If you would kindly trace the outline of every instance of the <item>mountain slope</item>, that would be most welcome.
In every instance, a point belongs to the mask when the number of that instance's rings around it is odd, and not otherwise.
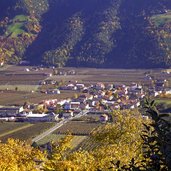
[[[12,50],[11,41],[16,38],[17,42],[23,41],[23,34],[27,39],[27,43],[22,47],[15,47],[12,53],[13,55],[5,55],[6,51],[2,50],[2,44],[0,47],[0,53],[3,54],[3,58],[7,63],[15,54],[15,58],[23,59],[24,57],[29,60],[34,64],[38,64],[42,63],[49,65],[63,66],[64,65],[70,66],[97,67],[106,67],[139,68],[162,67],[167,67],[171,65],[171,39],[170,35],[171,27],[170,15],[171,3],[167,0],[141,0],[137,1],[133,0],[88,0],[84,1],[76,0],[19,0],[11,1],[11,3],[5,3],[5,0],[1,0],[0,5],[4,5],[4,9],[0,16],[1,20],[6,22],[6,26],[2,25],[0,31],[1,35],[0,37],[3,41],[7,50],[9,49],[9,43]],[[19,25],[18,29],[12,29],[15,33],[7,34],[9,28],[13,28],[12,22],[16,15],[21,16],[21,14],[28,18],[28,21],[23,21],[23,25]],[[11,35],[15,35],[17,37],[11,39]],[[15,63],[20,60],[14,60]],[[6,16],[9,18],[7,22]],[[20,53],[20,49],[22,49],[22,53]]]

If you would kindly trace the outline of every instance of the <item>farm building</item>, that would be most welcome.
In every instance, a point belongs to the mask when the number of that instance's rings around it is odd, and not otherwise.
[[[58,116],[53,113],[47,114],[37,114],[31,113],[32,114],[28,114],[26,117],[26,121],[33,122],[52,122],[57,120],[58,118]]]
[[[6,107],[2,108],[0,108],[0,117],[8,117],[15,116],[20,112],[20,108],[8,107],[4,108]]]

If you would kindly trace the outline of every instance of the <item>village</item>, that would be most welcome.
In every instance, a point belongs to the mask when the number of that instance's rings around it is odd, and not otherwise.
[[[59,122],[65,119],[74,117],[86,110],[86,114],[99,114],[99,121],[103,122],[107,122],[110,118],[110,114],[113,110],[136,109],[139,107],[144,97],[156,97],[162,94],[171,94],[171,89],[166,88],[167,86],[167,80],[164,78],[154,81],[149,74],[146,74],[144,78],[151,82],[148,87],[145,86],[139,83],[132,82],[130,85],[121,84],[117,83],[108,83],[98,82],[93,84],[87,83],[80,83],[77,81],[70,81],[66,82],[61,85],[56,81],[50,79],[42,81],[38,84],[43,85],[53,85],[53,88],[48,88],[40,92],[43,94],[53,94],[59,95],[66,91],[71,91],[75,92],[74,97],[70,98],[62,99],[53,99],[43,100],[36,104],[30,104],[29,102],[25,102],[22,106],[9,107],[4,107],[4,106],[0,108],[0,121],[5,121],[28,122]],[[58,74],[63,74],[62,72]]]

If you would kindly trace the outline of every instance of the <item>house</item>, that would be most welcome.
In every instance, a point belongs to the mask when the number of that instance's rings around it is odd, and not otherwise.
[[[1,61],[0,63],[0,67],[3,67],[4,65],[4,61]]]
[[[106,105],[110,106],[115,104],[115,101],[106,101]]]
[[[90,109],[90,107],[88,103],[82,103],[81,102],[80,107],[81,110]]]
[[[79,109],[80,105],[80,102],[66,102],[63,107],[65,111],[66,110],[72,110]]]
[[[55,85],[56,83],[56,81],[52,80],[46,80],[39,83],[41,85]]]
[[[171,70],[169,69],[165,69],[167,70],[162,70],[161,73],[168,74],[170,74],[171,72]]]
[[[19,65],[25,66],[28,65],[30,65],[30,62],[25,60],[21,61],[20,60]]]
[[[0,108],[0,117],[11,117],[15,116],[19,113],[20,109],[18,106],[18,108],[10,107],[2,107],[4,108]]]
[[[85,87],[85,85],[83,84],[78,84],[77,82],[76,86],[78,90],[84,89]]]
[[[3,121],[7,122],[8,121],[8,117],[0,117],[0,121]]]
[[[171,95],[171,89],[165,89],[164,93],[167,95]]]
[[[105,89],[105,85],[102,83],[99,83],[95,84],[94,88],[97,90],[104,90]]]
[[[100,117],[100,122],[105,123],[109,120],[109,116],[106,114],[102,114]]]
[[[134,91],[134,90],[138,89],[142,89],[142,86],[136,83],[132,83],[130,87],[130,90]]]
[[[61,100],[57,102],[57,105],[63,106],[66,102],[69,102],[66,100]]]
[[[31,70],[29,68],[25,68],[25,71],[29,72]]]
[[[159,91],[153,91],[149,92],[150,97],[151,96],[155,96],[153,97],[159,96]]]
[[[54,75],[51,73],[44,73],[44,75],[48,77],[52,77]]]
[[[61,93],[59,89],[50,89],[45,92],[47,94],[60,94]]]
[[[75,70],[71,70],[67,72],[69,76],[70,75],[75,75],[76,73],[76,71]]]
[[[43,114],[31,113],[26,116],[26,121],[31,122],[53,122],[58,120],[58,116],[53,113],[45,114]]]
[[[80,105],[80,102],[70,102],[70,109],[72,110],[79,109]]]
[[[158,87],[165,87],[165,85],[167,82],[167,80],[165,79],[159,79],[155,81],[155,86]]]
[[[73,111],[67,111],[69,112],[65,112],[61,115],[65,118],[69,118],[74,116],[74,115]]]
[[[144,115],[142,115],[142,118],[145,120],[147,120],[151,117]]]
[[[107,90],[112,90],[114,87],[114,85],[112,84],[107,84],[106,87]]]
[[[82,92],[83,93],[88,93],[90,91],[86,88],[84,88]]]
[[[58,100],[56,99],[52,99],[50,100],[46,100],[42,102],[42,105],[44,105],[48,107],[51,106],[55,106],[57,104]]]
[[[77,87],[73,84],[72,83],[64,86],[62,86],[59,88],[62,90],[77,90]]]

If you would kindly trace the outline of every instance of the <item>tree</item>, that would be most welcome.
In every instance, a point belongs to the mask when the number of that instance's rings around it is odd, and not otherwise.
[[[34,110],[34,112],[42,114],[40,113],[47,113],[48,111],[47,106],[42,104],[38,105],[37,105]]]
[[[34,171],[39,170],[37,166],[38,166],[37,160],[38,161],[44,161],[45,157],[45,154],[44,154],[40,151],[39,150],[32,147],[28,144],[25,142],[24,142],[17,140],[12,139],[8,139],[7,143],[0,143],[0,170],[4,171],[8,171],[27,170]]]
[[[145,100],[144,107],[146,109],[146,113],[152,118],[151,122],[148,124],[144,124],[145,128],[143,132],[142,136],[144,143],[143,148],[146,165],[145,169],[149,170],[162,171],[166,171],[171,169],[171,157],[170,152],[171,154],[171,147],[170,149],[171,143],[170,134],[171,134],[170,130],[171,126],[169,122],[162,118],[164,117],[168,117],[168,115],[166,114],[159,114],[154,101]]]
[[[117,163],[117,161],[120,161],[120,166],[129,165],[131,160],[134,158],[137,165],[140,165],[140,161],[143,159],[142,150],[142,146],[143,142],[141,137],[141,133],[143,128],[143,120],[141,116],[141,114],[136,111],[126,110],[122,111],[116,111],[112,113],[115,122],[109,123],[101,127],[94,131],[92,135],[95,140],[99,143],[99,146],[93,153],[98,163],[99,168],[103,170],[113,166],[111,162]],[[114,167],[116,170],[116,165]]]
[[[62,171],[70,168],[74,168],[73,164],[69,161],[66,161],[67,152],[71,149],[71,141],[73,137],[70,135],[69,135],[65,137],[60,140],[56,143],[53,143],[52,146],[52,153],[48,160],[44,163],[44,170],[47,171],[55,170],[56,171]]]

